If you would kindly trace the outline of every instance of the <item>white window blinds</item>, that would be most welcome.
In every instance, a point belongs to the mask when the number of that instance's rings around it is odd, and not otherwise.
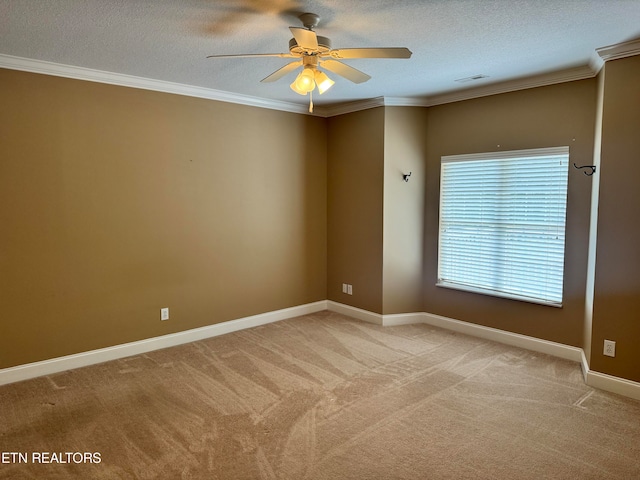
[[[441,157],[440,223],[438,273],[438,285],[558,306],[562,305],[566,206],[569,151],[568,147],[552,148]]]

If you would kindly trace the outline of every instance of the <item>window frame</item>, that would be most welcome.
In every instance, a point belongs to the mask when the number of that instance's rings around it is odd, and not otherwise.
[[[455,155],[441,156],[440,170],[438,228],[437,273],[436,286],[440,287],[521,301],[555,307],[562,308],[564,297],[565,269],[566,259],[566,232],[569,188],[568,181],[568,169],[570,158],[570,150],[568,146],[542,148]],[[536,157],[549,157],[552,156],[566,157],[566,189],[564,193],[564,215],[561,272],[560,301],[540,298],[488,288],[479,287],[463,283],[457,283],[451,280],[443,280],[441,273],[442,240],[443,230],[442,222],[444,189],[443,184],[443,164],[454,162],[465,162],[481,160],[502,160],[523,159],[523,168],[525,168],[524,163]]]

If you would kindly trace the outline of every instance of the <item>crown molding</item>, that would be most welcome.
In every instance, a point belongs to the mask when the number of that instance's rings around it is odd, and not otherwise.
[[[313,113],[309,113],[308,106],[287,102],[266,99],[212,89],[110,72],[82,67],[60,64],[46,61],[8,55],[0,53],[0,68],[23,71],[80,80],[148,90],[200,98],[300,114],[327,117],[368,109],[384,105],[384,97],[325,106],[316,105]]]
[[[374,97],[376,98],[355,101],[321,106],[316,106],[315,109],[318,114],[326,118],[355,112],[374,108],[382,106],[385,106],[385,97]]]
[[[384,102],[385,106],[389,106],[410,107],[423,107],[428,106],[423,97],[384,97]]]
[[[128,75],[13,56],[0,54],[0,68],[12,69],[95,82],[162,92],[288,112],[322,117],[326,118],[383,106],[427,107],[549,85],[591,78],[597,75],[605,61],[640,54],[640,39],[598,49],[587,65],[522,78],[424,97],[383,97],[326,105],[316,105],[313,114],[309,113],[306,105],[261,98],[206,88]]]
[[[359,111],[382,106],[423,107],[427,107],[521,90],[591,78],[597,75],[603,65],[602,61],[591,60],[588,65],[581,66],[518,79],[461,90],[425,97],[378,97],[371,99],[332,105],[324,107],[316,107],[318,114],[324,117],[330,117]]]
[[[387,107],[429,107],[494,95],[550,85],[595,77],[602,67],[603,63],[591,60],[589,64],[534,76],[519,78],[503,82],[425,97],[378,97],[367,100],[339,104],[317,108],[319,115],[326,117],[331,117],[382,106]]]
[[[550,85],[591,78],[598,74],[596,69],[590,65],[582,65],[584,66],[575,67],[533,76],[516,79],[498,83],[431,96],[425,99],[423,106],[432,106],[488,96]]]
[[[110,72],[75,66],[66,65],[45,61],[0,54],[0,68],[10,69],[94,82],[174,94],[200,98],[294,113],[309,114],[307,106],[293,103],[271,100],[207,88],[188,85]]]
[[[604,66],[605,62],[604,61],[596,51],[594,51],[591,56],[589,60],[589,66],[595,73],[596,76],[601,70]]]
[[[428,106],[424,99],[420,98],[404,97],[381,97],[337,104],[321,107],[315,107],[319,114],[324,117],[330,117],[365,110],[382,106],[423,107]]]
[[[636,39],[630,41],[596,49],[596,51],[601,59],[605,62],[611,60],[623,58],[640,54],[640,39]]]

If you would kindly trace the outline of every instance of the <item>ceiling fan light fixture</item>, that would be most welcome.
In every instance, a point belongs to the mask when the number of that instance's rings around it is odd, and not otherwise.
[[[303,96],[307,94],[307,92],[299,90],[296,84],[296,80],[295,80],[290,84],[290,88],[296,93]]]
[[[316,86],[314,78],[315,78],[314,72],[313,68],[305,67],[295,80],[291,87],[296,93],[303,95],[314,90]]]
[[[315,73],[315,82],[317,87],[320,94],[322,94],[332,87],[336,83],[332,80],[323,72],[316,70]]]

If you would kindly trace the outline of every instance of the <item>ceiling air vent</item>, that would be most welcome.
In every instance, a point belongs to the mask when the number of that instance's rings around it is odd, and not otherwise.
[[[461,83],[465,83],[475,81],[489,77],[486,75],[479,74],[472,76],[468,77],[459,79],[456,79],[455,82]]]

